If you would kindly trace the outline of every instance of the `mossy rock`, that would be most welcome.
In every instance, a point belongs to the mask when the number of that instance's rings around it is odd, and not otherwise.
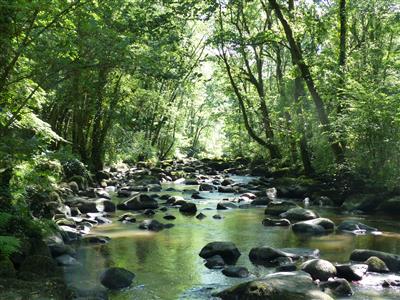
[[[384,273],[389,272],[389,270],[385,262],[379,258],[375,256],[372,256],[365,261],[365,262],[368,266],[368,271],[371,272]]]
[[[73,175],[75,176],[70,177],[68,181],[71,182],[75,182],[78,186],[80,190],[86,190],[88,187],[88,182],[86,178],[82,176],[77,175]]]
[[[22,264],[20,268],[20,272],[29,272],[42,276],[47,277],[51,277],[56,276],[60,274],[60,270],[57,266],[56,262],[51,258],[47,256],[39,255],[33,255],[27,257]]]
[[[15,278],[16,276],[16,271],[13,264],[9,258],[4,258],[0,260],[0,277],[3,278]]]

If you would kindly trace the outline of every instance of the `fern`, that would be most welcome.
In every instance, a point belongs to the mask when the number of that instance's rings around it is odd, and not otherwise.
[[[8,257],[12,254],[19,250],[20,246],[20,240],[17,238],[13,236],[0,236],[0,256],[4,257]]]

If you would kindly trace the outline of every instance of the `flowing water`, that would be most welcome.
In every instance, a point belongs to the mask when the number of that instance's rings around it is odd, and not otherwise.
[[[157,232],[140,231],[137,224],[123,224],[113,219],[113,224],[98,226],[93,233],[111,237],[111,241],[104,245],[81,247],[78,252],[78,258],[83,267],[67,270],[66,276],[71,285],[87,287],[99,282],[99,276],[104,269],[111,266],[123,267],[136,273],[133,285],[127,289],[109,294],[111,299],[117,300],[140,299],[210,299],[212,293],[223,288],[272,273],[275,269],[254,265],[249,261],[248,254],[251,248],[266,245],[276,248],[303,247],[320,249],[321,257],[332,262],[348,262],[351,251],[356,248],[372,249],[400,254],[400,220],[383,217],[366,217],[341,215],[331,209],[318,210],[322,216],[330,218],[337,224],[346,219],[356,219],[382,230],[382,235],[372,235],[356,236],[348,234],[334,234],[316,237],[304,237],[293,234],[290,228],[265,227],[260,223],[264,217],[264,208],[237,209],[221,211],[215,209],[217,202],[224,198],[234,198],[233,194],[201,192],[201,196],[208,198],[203,200],[191,200],[198,205],[198,209],[208,217],[200,221],[193,216],[183,216],[176,208],[170,208],[167,212],[176,216],[176,220],[167,221],[162,218],[164,212],[157,212],[154,218],[163,223],[175,223],[174,227]],[[225,277],[220,270],[210,270],[205,267],[203,259],[197,256],[202,247],[212,241],[233,241],[242,253],[236,265],[247,267],[252,274],[250,278],[242,279]],[[355,294],[351,299],[400,299],[400,290],[380,288],[380,284],[384,277],[396,276],[390,275],[368,276],[353,287]],[[190,199],[191,193],[182,191],[186,189],[196,190],[198,186],[174,185],[163,185],[163,191],[170,186],[178,191],[167,193],[183,195],[185,199]],[[253,178],[232,176],[236,182],[247,182]],[[216,214],[223,216],[221,220],[211,218]],[[148,217],[138,215],[138,222]],[[117,216],[123,213],[117,212]]]

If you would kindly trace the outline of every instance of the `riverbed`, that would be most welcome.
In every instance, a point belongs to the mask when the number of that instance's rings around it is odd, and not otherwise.
[[[198,211],[208,216],[202,220],[181,214],[177,208],[168,208],[167,212],[176,216],[175,220],[167,221],[162,218],[165,213],[158,210],[153,218],[163,223],[174,223],[174,227],[157,232],[138,230],[138,224],[141,220],[150,218],[138,213],[137,223],[125,224],[117,221],[117,216],[125,212],[118,211],[111,217],[112,223],[96,227],[91,233],[111,237],[110,242],[104,245],[86,246],[79,248],[77,259],[83,266],[65,269],[66,279],[69,285],[73,286],[97,288],[100,274],[105,268],[113,266],[125,268],[136,274],[133,285],[129,288],[109,294],[110,299],[116,300],[139,299],[143,300],[154,299],[212,299],[212,293],[241,282],[263,277],[268,274],[275,272],[275,268],[269,268],[252,264],[247,256],[251,248],[264,245],[276,248],[298,247],[319,249],[323,258],[335,263],[344,263],[349,261],[350,253],[357,248],[370,249],[400,254],[400,220],[384,216],[371,216],[347,215],[334,208],[313,207],[321,216],[329,218],[337,224],[343,220],[354,219],[379,229],[382,234],[372,235],[332,234],[323,236],[307,237],[294,234],[289,227],[265,227],[261,223],[264,217],[264,207],[224,210],[216,210],[216,205],[221,199],[237,197],[238,195],[214,192],[199,192],[205,199],[197,200],[191,199],[192,191],[198,190],[198,186],[168,183],[162,185],[163,190],[157,194],[179,195],[197,204]],[[249,278],[242,279],[226,277],[220,270],[210,270],[204,266],[204,261],[198,254],[202,247],[211,241],[230,241],[236,244],[242,254],[236,265],[245,267],[252,273]],[[363,280],[352,286],[355,293],[350,299],[400,299],[400,289],[390,288],[383,288],[379,285],[385,277],[400,278],[391,273],[387,275],[366,276]],[[230,176],[234,181],[246,183],[255,178],[248,176]],[[222,215],[222,219],[213,219],[216,214]],[[115,197],[114,201],[119,202],[122,200]],[[167,192],[166,189],[175,189]]]

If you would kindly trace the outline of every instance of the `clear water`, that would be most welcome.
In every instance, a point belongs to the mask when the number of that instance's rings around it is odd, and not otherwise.
[[[390,252],[400,254],[400,220],[391,219],[386,217],[363,217],[339,215],[332,210],[320,210],[321,215],[332,219],[337,224],[344,219],[357,219],[382,231],[382,235],[374,236],[370,235],[356,236],[345,234],[335,234],[319,237],[302,237],[294,235],[289,228],[265,227],[260,223],[264,217],[264,208],[239,209],[220,211],[215,210],[217,201],[224,198],[234,198],[233,194],[201,192],[208,199],[202,200],[192,200],[207,217],[202,220],[180,214],[178,209],[171,208],[167,212],[176,215],[176,220],[167,221],[162,218],[164,212],[157,212],[154,218],[163,223],[174,223],[175,227],[154,233],[137,229],[137,224],[123,224],[115,220],[112,224],[97,227],[93,233],[112,237],[111,241],[105,245],[85,247],[79,249],[79,260],[83,263],[82,267],[69,270],[65,274],[71,285],[89,287],[98,284],[101,272],[107,267],[114,266],[126,268],[136,274],[132,288],[110,293],[110,299],[118,300],[137,299],[210,299],[212,293],[223,288],[272,273],[275,269],[252,265],[247,255],[252,247],[266,245],[277,248],[297,247],[318,248],[321,252],[321,257],[332,262],[348,262],[351,251],[356,248],[364,248]],[[220,270],[210,270],[205,267],[203,259],[197,256],[202,247],[211,241],[233,241],[242,253],[236,265],[247,267],[252,274],[250,278],[242,279],[230,278],[223,275]],[[351,299],[400,299],[400,290],[379,288],[384,276],[370,276],[353,286],[355,294]],[[178,191],[167,193],[183,195],[185,199],[190,199],[191,193],[180,192],[185,189],[197,190],[197,186],[174,185],[165,185],[164,188],[173,187]],[[237,181],[246,182],[253,178],[247,177],[231,177]],[[213,219],[212,216],[217,213],[223,216],[222,220]],[[138,222],[148,217],[138,215]],[[116,212],[118,216],[124,212]]]

